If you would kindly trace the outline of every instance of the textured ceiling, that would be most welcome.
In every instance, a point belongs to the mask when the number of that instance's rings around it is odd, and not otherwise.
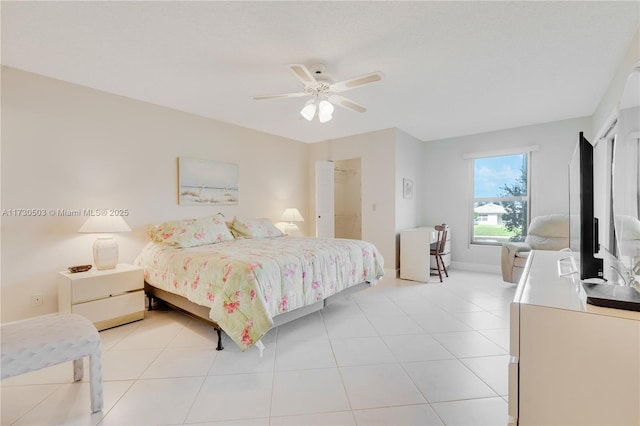
[[[395,126],[424,141],[590,115],[594,112],[640,23],[639,2],[594,1],[590,2],[323,2],[151,2],[15,2],[1,1],[2,64],[78,84],[301,141],[316,142]],[[365,114],[337,108],[332,121],[322,124],[298,119],[305,98],[255,101],[253,95],[301,91],[302,85],[286,66],[292,63],[310,64],[324,62],[328,73],[336,82],[377,70],[385,75],[381,82],[342,93],[369,109]]]

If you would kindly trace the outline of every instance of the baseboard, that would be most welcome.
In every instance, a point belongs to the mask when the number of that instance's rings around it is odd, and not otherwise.
[[[475,272],[498,274],[499,276],[501,273],[501,267],[498,265],[490,265],[466,262],[462,262],[452,261],[448,267],[447,265],[447,269],[456,270],[463,270]],[[385,273],[384,277],[391,278],[400,278],[400,269],[386,269],[385,267],[384,273]]]
[[[388,278],[398,278],[399,276],[399,269],[391,269],[385,268],[384,271],[384,276]]]
[[[467,262],[451,261],[451,269],[456,270],[464,270],[476,272],[490,273],[497,274],[501,274],[501,269],[500,265],[492,265],[473,263]]]

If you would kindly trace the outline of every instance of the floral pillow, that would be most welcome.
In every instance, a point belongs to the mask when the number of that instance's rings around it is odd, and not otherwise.
[[[149,227],[148,234],[152,241],[163,244],[175,247],[191,247],[228,241],[234,239],[225,223],[223,215],[219,213],[218,215],[201,218],[181,220],[165,222],[161,224]]]
[[[270,219],[266,218],[250,219],[235,217],[231,225],[231,231],[236,238],[258,238],[279,237],[284,235],[271,221]]]

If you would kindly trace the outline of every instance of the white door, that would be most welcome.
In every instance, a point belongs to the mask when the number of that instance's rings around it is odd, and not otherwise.
[[[316,237],[328,237],[333,238],[335,234],[334,219],[335,208],[334,193],[334,163],[327,161],[316,161]]]

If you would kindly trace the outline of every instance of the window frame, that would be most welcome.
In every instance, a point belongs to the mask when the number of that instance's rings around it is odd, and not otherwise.
[[[526,202],[527,206],[526,213],[526,224],[527,230],[530,223],[531,211],[531,174],[532,152],[537,150],[537,147],[527,147],[523,149],[504,151],[496,151],[484,153],[470,154],[466,154],[465,157],[472,160],[470,165],[471,169],[471,190],[469,211],[470,213],[470,220],[468,220],[468,240],[470,246],[501,246],[503,242],[476,241],[474,238],[474,230],[475,220],[474,207],[477,202],[522,202]],[[515,155],[525,155],[527,168],[527,196],[505,197],[475,197],[475,161],[481,159],[510,156]]]

